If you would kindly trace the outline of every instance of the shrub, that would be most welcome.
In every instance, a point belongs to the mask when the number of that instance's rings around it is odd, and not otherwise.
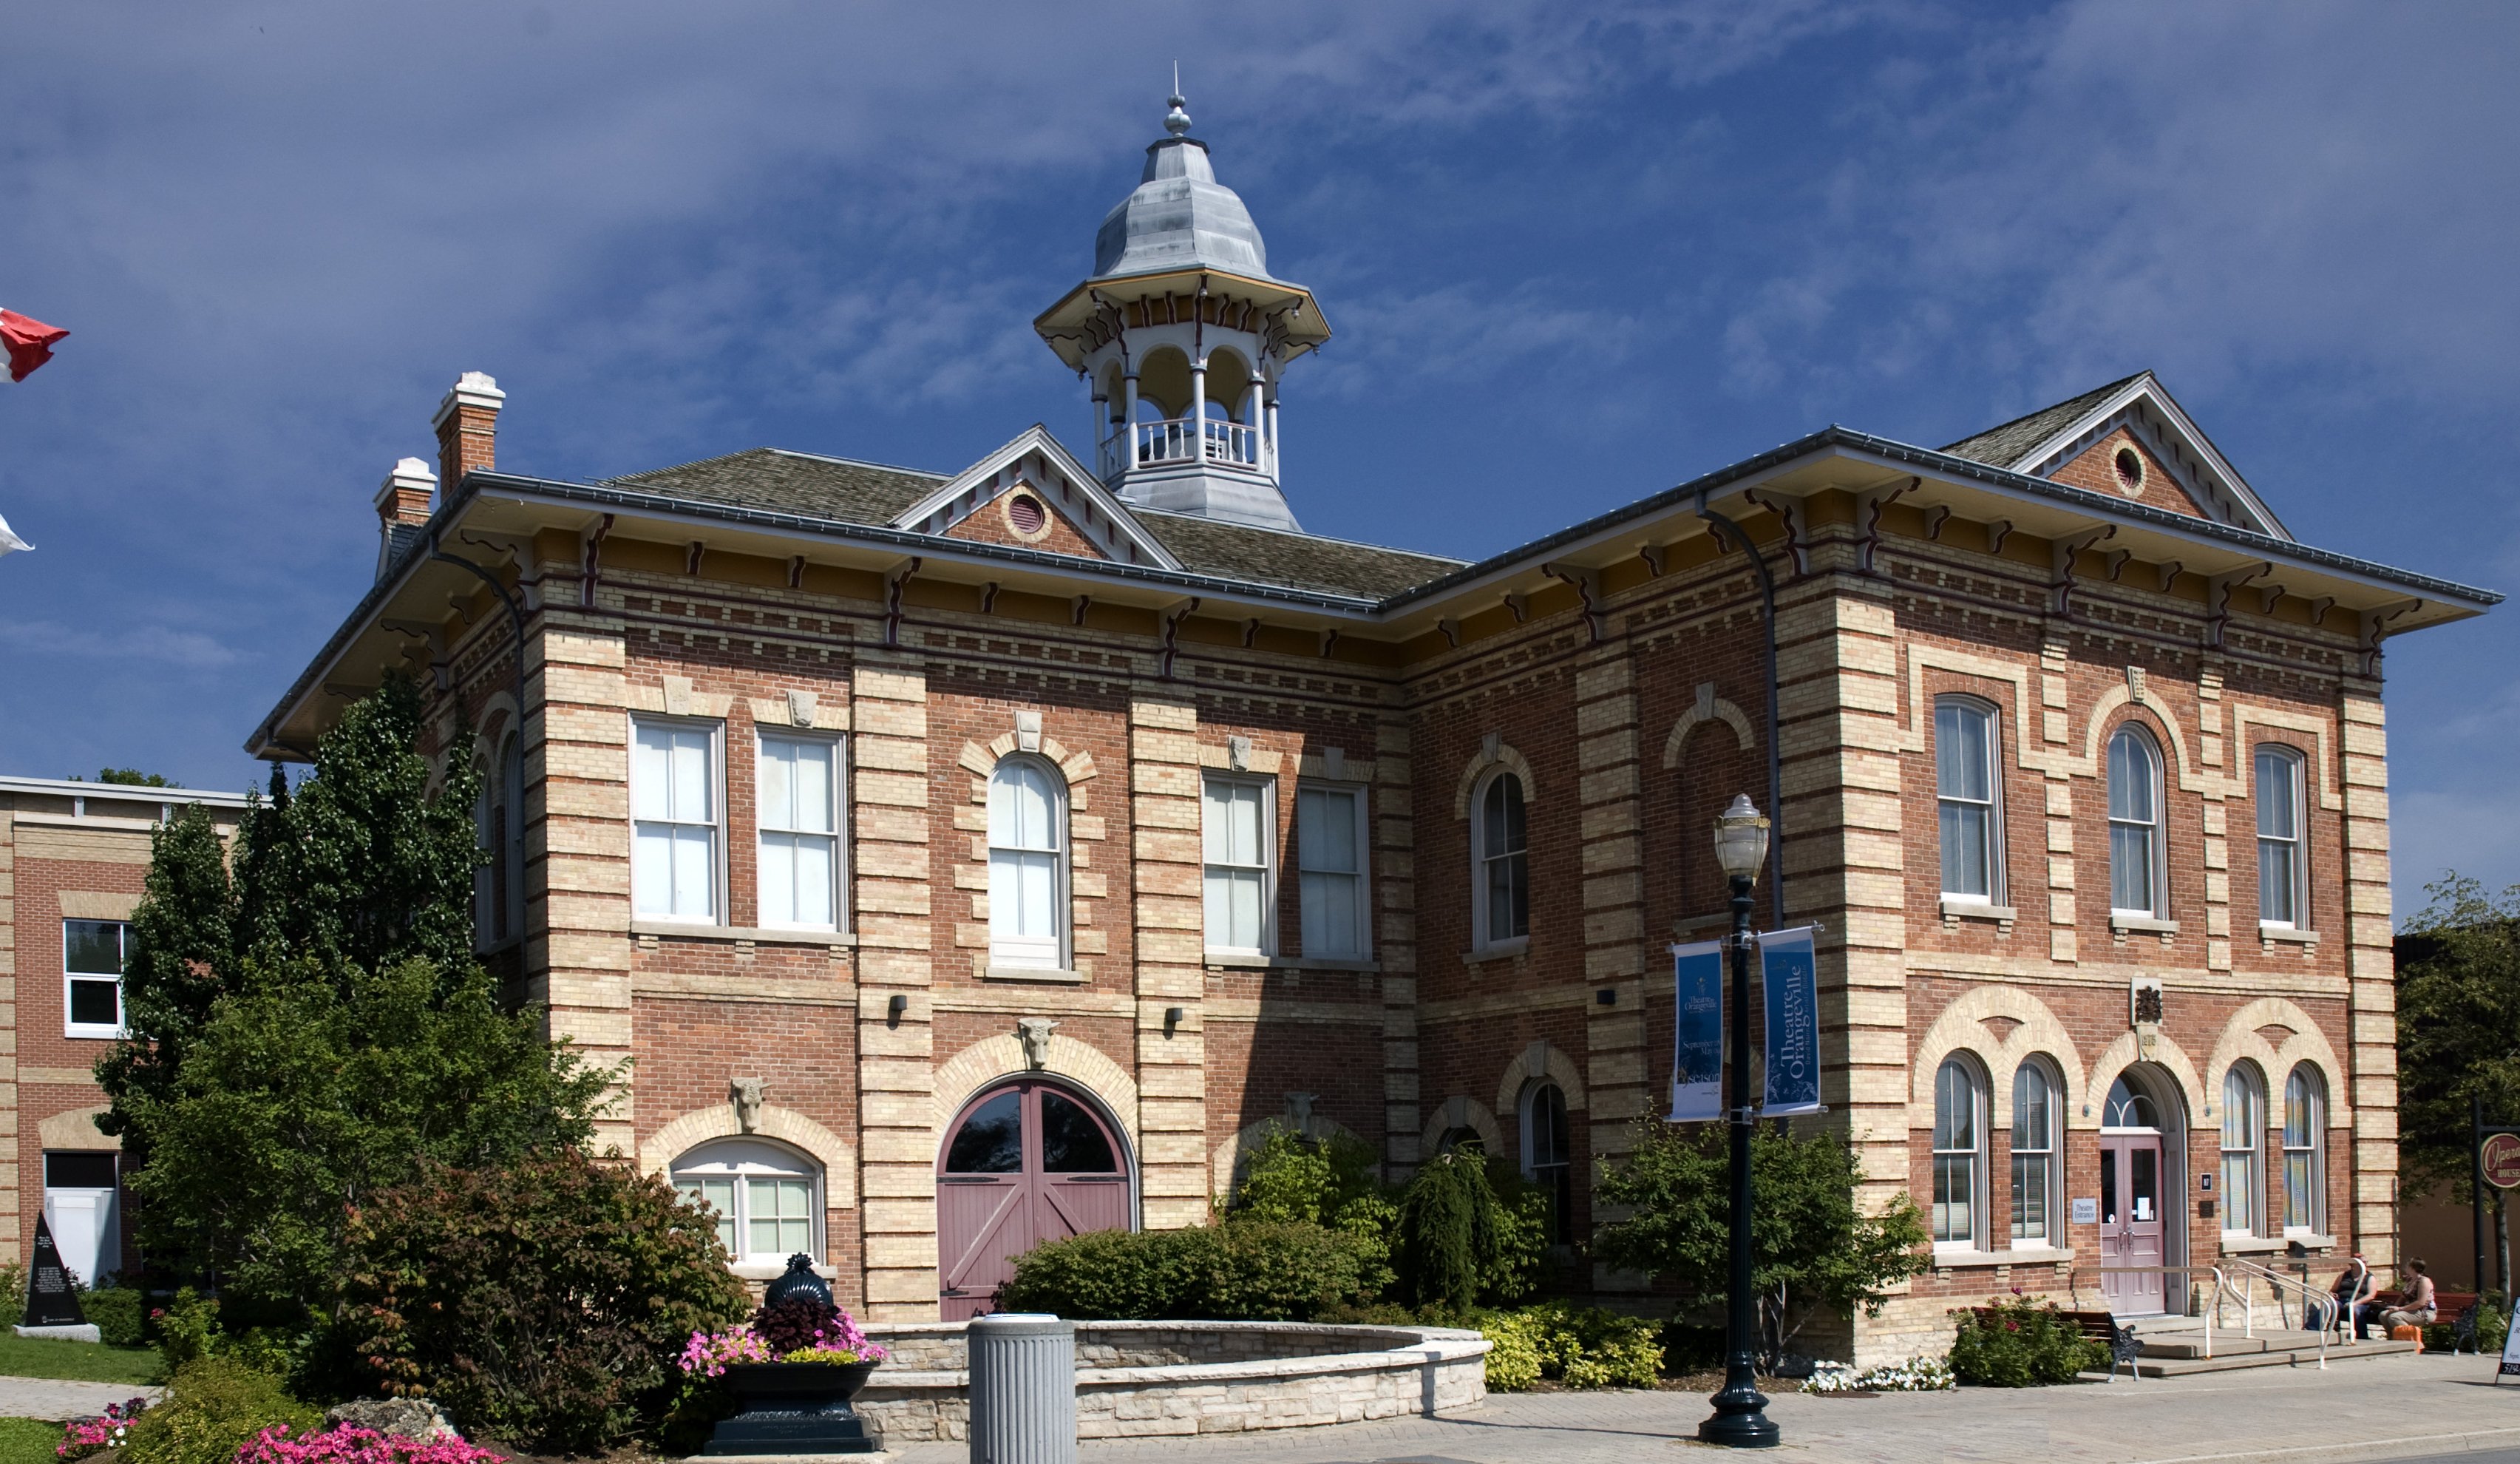
[[[22,1261],[0,1262],[0,1325],[16,1325],[22,1322],[26,1286],[26,1267]]]
[[[1498,1312],[1482,1320],[1480,1334],[1493,1345],[1485,1360],[1485,1384],[1490,1391],[1507,1392],[1527,1390],[1541,1379],[1543,1370],[1538,1329],[1514,1313]]]
[[[120,1457],[127,1464],[231,1464],[241,1447],[265,1429],[282,1425],[308,1431],[321,1425],[320,1414],[289,1396],[278,1377],[223,1356],[200,1356],[175,1373],[170,1399],[145,1412],[132,1427]]]
[[[1229,1223],[1250,1220],[1318,1224],[1348,1236],[1356,1245],[1360,1267],[1359,1288],[1368,1295],[1379,1295],[1393,1283],[1392,1243],[1399,1212],[1379,1183],[1372,1148],[1351,1135],[1338,1132],[1322,1141],[1309,1140],[1290,1127],[1273,1126],[1249,1160],[1227,1212]]]
[[[1418,1304],[1465,1311],[1482,1301],[1511,1302],[1529,1293],[1546,1253],[1549,1200],[1543,1192],[1492,1171],[1492,1162],[1475,1149],[1456,1149],[1426,1162],[1403,1192],[1396,1215],[1398,1278],[1408,1298]]]
[[[142,1343],[146,1308],[142,1294],[136,1290],[110,1289],[90,1292],[80,1299],[83,1311],[89,1322],[98,1327],[101,1341],[108,1345],[129,1347]]]
[[[1090,1233],[1037,1248],[1017,1260],[1014,1277],[1002,1292],[1001,1304],[1010,1309],[1046,1311],[1076,1319],[1150,1319],[1310,1320],[1331,1305],[1359,1301],[1363,1247],[1352,1237],[1312,1223],[1245,1220],[1175,1230]]]
[[[1989,1387],[2027,1387],[2071,1383],[2080,1371],[2103,1369],[2109,1364],[2106,1347],[2084,1337],[2076,1326],[2062,1317],[2054,1304],[1998,1298],[1985,1307],[1954,1310],[1958,1330],[1948,1360],[1959,1384]]]
[[[366,1369],[390,1395],[430,1395],[467,1431],[548,1450],[596,1451],[661,1422],[679,1382],[671,1363],[693,1335],[737,1321],[748,1310],[742,1285],[729,1273],[713,1221],[657,1179],[564,1149],[486,1171],[429,1167],[414,1184],[382,1191],[350,1218],[342,1325]]]
[[[348,1425],[307,1435],[280,1426],[257,1433],[237,1453],[232,1464],[506,1464],[502,1456],[459,1439],[416,1439]]]
[[[1514,1353],[1503,1370],[1517,1377],[1524,1369],[1521,1353],[1528,1349],[1539,1376],[1559,1380],[1572,1388],[1653,1387],[1660,1377],[1662,1350],[1659,1324],[1595,1307],[1580,1307],[1553,1301],[1517,1311],[1489,1312],[1480,1320],[1481,1333]],[[1530,1387],[1530,1381],[1496,1383],[1496,1352],[1491,1353],[1491,1388]]]

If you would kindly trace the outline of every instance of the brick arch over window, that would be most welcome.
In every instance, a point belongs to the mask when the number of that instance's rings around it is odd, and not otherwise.
[[[1055,738],[1020,730],[1002,734],[984,745],[972,740],[965,742],[958,762],[985,784],[1001,759],[1019,752],[1040,756],[1054,764],[1071,787],[1097,777],[1098,769],[1090,752],[1069,750]]]
[[[1933,1123],[1935,1078],[1944,1060],[1958,1050],[1972,1054],[1989,1078],[1989,1126],[1999,1130],[2010,1127],[2014,1075],[2022,1062],[2035,1054],[2045,1054],[2059,1072],[2068,1115],[2078,1112],[2086,1097],[2083,1057],[2067,1029],[2045,1003],[2027,991],[2007,985],[1969,989],[1950,1003],[1927,1028],[1914,1052],[1908,1124],[1912,1128],[1930,1129]],[[1989,1021],[2015,1023],[2000,1041]]]
[[[1483,778],[1493,770],[1502,769],[1512,772],[1519,778],[1526,802],[1537,800],[1537,788],[1530,764],[1518,751],[1492,735],[1466,765],[1457,788],[1455,813],[1458,820],[1465,821],[1469,818],[1471,799]]]
[[[981,1039],[961,1050],[935,1071],[930,1131],[937,1137],[972,1096],[995,1081],[1040,1074],[1064,1079],[1092,1093],[1123,1129],[1137,1164],[1144,1164],[1140,1130],[1140,1090],[1135,1080],[1112,1059],[1091,1044],[1054,1032],[1048,1041],[1045,1064],[1037,1071],[1029,1066],[1021,1041],[1012,1033]]]
[[[1221,1205],[1238,1185],[1247,1161],[1274,1132],[1294,1130],[1294,1124],[1285,1116],[1275,1116],[1245,1125],[1211,1152],[1210,1167],[1212,1192]],[[1310,1119],[1310,1136],[1318,1142],[1343,1136],[1364,1143],[1362,1137],[1334,1120],[1316,1113]]]
[[[1421,1133],[1419,1154],[1421,1159],[1432,1158],[1443,1135],[1451,1129],[1467,1127],[1478,1134],[1491,1157],[1504,1157],[1507,1153],[1503,1132],[1494,1113],[1475,1099],[1456,1095],[1435,1110]]]
[[[2194,1130],[2210,1121],[2203,1119],[2206,1092],[2193,1060],[2166,1032],[2156,1036],[2150,1053],[2139,1051],[2138,1032],[2124,1031],[2093,1061],[2085,1093],[2104,1096],[2120,1075],[2139,1062],[2151,1062],[2172,1075],[2185,1110],[2178,1126],[2183,1130]],[[2068,1110],[2068,1127],[2096,1130],[2102,1122],[2101,1099],[2092,1098],[2092,1113],[2087,1117],[2079,1101]]]
[[[1546,1077],[1559,1085],[1569,1112],[1589,1109],[1586,1091],[1575,1062],[1545,1040],[1535,1040],[1507,1066],[1501,1080],[1493,1113],[1518,1113],[1523,1088],[1534,1079]]]
[[[2329,1038],[2300,1007],[2283,997],[2266,997],[2244,1004],[2228,1021],[2205,1068],[2206,1092],[2220,1095],[2223,1075],[2237,1060],[2246,1059],[2256,1062],[2271,1091],[2270,1113],[2280,1112],[2281,1083],[2297,1065],[2306,1062],[2320,1072],[2327,1086],[2327,1126],[2333,1129],[2352,1125],[2350,1088]],[[2279,1044],[2269,1040],[2261,1031],[2270,1026],[2288,1029],[2291,1034]]]
[[[1739,752],[1752,752],[1756,740],[1751,721],[1736,705],[1716,696],[1712,683],[1702,683],[1696,688],[1696,702],[1677,719],[1665,742],[1662,764],[1666,770],[1679,768],[1684,745],[1691,732],[1710,722],[1719,722],[1731,728],[1734,735]]]
[[[2157,727],[2147,722],[2147,729],[2159,731],[2176,770],[2176,785],[2171,785],[2166,771],[2165,784],[2183,792],[2197,792],[2202,785],[2180,724],[2165,702],[2147,689],[2140,692],[2121,683],[2104,692],[2094,703],[2088,722],[2085,748],[2077,768],[2084,776],[2100,777],[2105,771],[2102,751],[2106,741],[2123,719],[2118,712],[2131,705],[2151,712]]]
[[[795,1110],[765,1103],[758,1110],[753,1130],[742,1129],[736,1108],[731,1102],[686,1113],[656,1130],[639,1146],[641,1168],[653,1175],[666,1176],[674,1161],[702,1143],[727,1138],[763,1138],[781,1141],[810,1156],[822,1167],[826,1209],[850,1209],[856,1206],[856,1159],[850,1144],[832,1131]]]

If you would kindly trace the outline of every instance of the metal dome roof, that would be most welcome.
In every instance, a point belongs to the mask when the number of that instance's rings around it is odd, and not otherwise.
[[[1186,135],[1191,120],[1182,110],[1184,99],[1176,93],[1164,123],[1171,135],[1149,146],[1140,187],[1106,215],[1097,233],[1095,276],[1104,278],[1193,268],[1210,268],[1269,280],[1263,239],[1238,195],[1216,182],[1205,144]]]

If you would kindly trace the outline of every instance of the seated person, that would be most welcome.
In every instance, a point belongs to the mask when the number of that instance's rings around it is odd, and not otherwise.
[[[2314,1304],[2313,1314],[2318,1317],[2311,1329],[2323,1331],[2339,1325],[2364,1298],[2359,1293],[2368,1286],[2368,1269],[2358,1269],[2350,1264],[2347,1268],[2339,1273],[2332,1284],[2329,1297],[2323,1304]],[[2358,1254],[2351,1258],[2359,1262],[2362,1258]]]
[[[2355,1332],[2357,1340],[2368,1340],[2368,1327],[2375,1318],[2387,1327],[2409,1325],[2419,1326],[2430,1323],[2435,1318],[2435,1291],[2424,1261],[2412,1258],[2405,1267],[2412,1276],[2405,1287],[2403,1296],[2392,1304],[2376,1301],[2365,1302],[2356,1309]]]

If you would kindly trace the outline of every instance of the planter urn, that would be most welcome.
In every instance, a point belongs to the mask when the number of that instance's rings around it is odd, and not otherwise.
[[[717,1424],[702,1455],[816,1455],[877,1452],[879,1447],[850,1403],[878,1364],[873,1360],[847,1364],[765,1362],[728,1364],[721,1380],[737,1402],[738,1412]]]

